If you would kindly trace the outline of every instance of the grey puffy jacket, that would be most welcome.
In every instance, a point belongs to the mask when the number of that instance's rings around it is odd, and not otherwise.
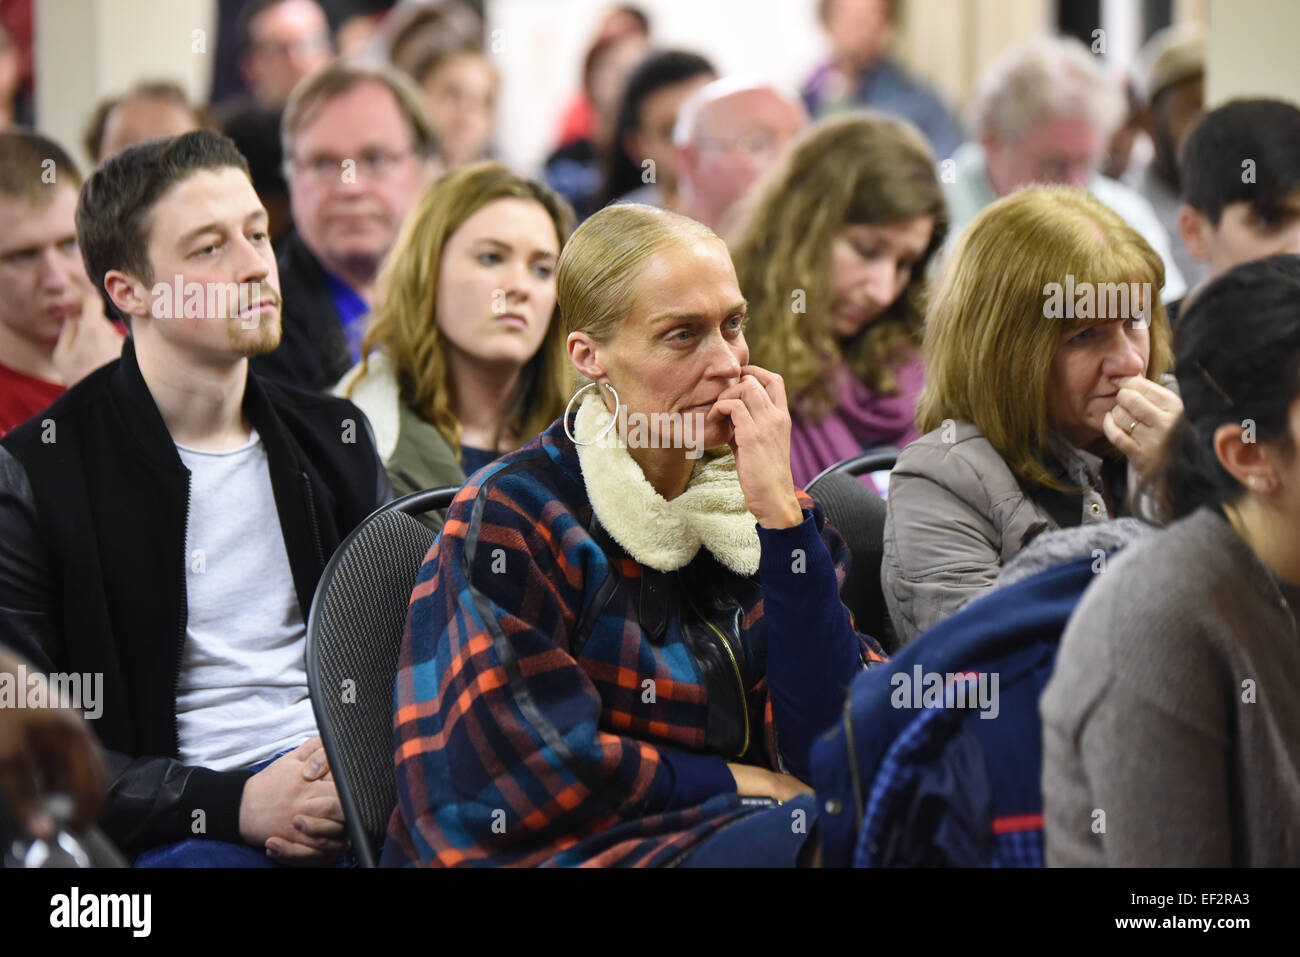
[[[991,589],[1002,567],[1040,533],[1060,527],[1050,514],[1024,490],[997,451],[973,424],[956,420],[926,434],[903,450],[889,480],[881,575],[884,598],[900,642],[907,642],[960,609],[964,604]],[[1111,519],[1101,494],[1090,489],[1082,495],[1082,524]]]

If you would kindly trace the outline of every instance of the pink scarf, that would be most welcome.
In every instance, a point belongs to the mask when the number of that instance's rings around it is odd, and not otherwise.
[[[792,410],[791,465],[795,485],[801,488],[824,469],[875,446],[891,445],[900,449],[919,436],[914,423],[915,405],[924,384],[924,366],[919,354],[895,370],[900,391],[894,395],[883,395],[870,390],[845,370],[839,377],[842,383],[839,403],[834,410],[815,422]]]

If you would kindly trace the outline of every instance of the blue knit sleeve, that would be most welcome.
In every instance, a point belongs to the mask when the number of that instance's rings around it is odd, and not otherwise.
[[[850,682],[867,661],[885,659],[876,642],[856,633],[849,613],[840,600],[835,564],[824,535],[832,532],[812,509],[804,507],[804,521],[787,529],[758,529],[761,547],[759,575],[764,595],[764,617],[767,634],[767,673],[771,703],[781,756],[790,772],[802,780],[808,780],[810,748],[817,735],[838,720]],[[833,543],[842,546],[837,535]]]
[[[659,748],[659,758],[669,774],[657,776],[646,802],[650,806],[670,810],[693,807],[718,794],[736,793],[736,782],[722,756],[695,753]]]

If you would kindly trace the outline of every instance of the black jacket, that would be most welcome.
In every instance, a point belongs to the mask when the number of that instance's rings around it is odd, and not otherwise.
[[[285,237],[276,256],[282,300],[282,341],[271,354],[252,359],[252,368],[265,379],[285,383],[320,392],[329,391],[353,364],[339,313],[328,287],[323,267],[295,230]]]
[[[175,691],[186,631],[186,542],[190,479],[137,364],[132,341],[126,341],[121,359],[93,373],[38,415],[0,440],[0,640],[48,672],[102,673],[102,716],[90,723],[108,753],[110,790],[101,826],[127,853],[195,836],[194,821],[204,819],[207,838],[239,842],[238,810],[248,771],[220,772],[179,762]],[[323,566],[344,536],[390,494],[365,418],[350,402],[260,381],[250,374],[242,408],[265,444],[272,487],[299,605],[305,622]]]

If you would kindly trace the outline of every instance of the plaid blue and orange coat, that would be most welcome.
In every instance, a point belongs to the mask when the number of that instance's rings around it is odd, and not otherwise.
[[[435,865],[666,865],[751,809],[741,803],[726,762],[740,760],[807,778],[809,748],[815,736],[839,717],[849,683],[864,666],[884,659],[876,641],[857,634],[837,592],[847,565],[847,548],[810,498],[800,493],[806,520],[791,529],[760,530],[759,573],[746,579],[720,566],[704,548],[686,568],[667,575],[640,565],[610,538],[593,515],[576,450],[558,421],[530,443],[475,474],[450,506],[442,534],[426,558],[413,593],[394,689],[397,802],[383,861]]]

